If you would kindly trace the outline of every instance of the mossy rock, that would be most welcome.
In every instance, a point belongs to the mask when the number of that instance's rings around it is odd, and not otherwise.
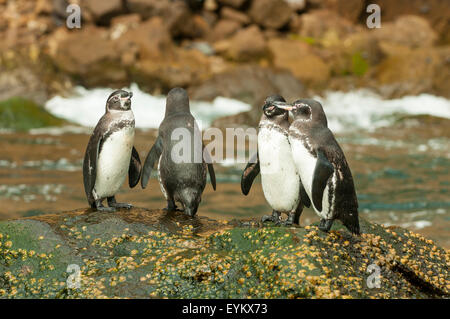
[[[0,128],[19,130],[23,131],[35,128],[58,126],[69,124],[64,120],[54,116],[32,101],[18,97],[14,97],[4,101],[0,102]]]
[[[361,220],[361,236],[353,236],[337,222],[328,234],[322,232],[314,225],[303,227],[277,227],[273,225],[262,226],[257,220],[220,222],[203,217],[189,218],[181,212],[172,213],[135,208],[114,213],[102,213],[84,210],[0,222],[0,298],[263,298],[445,298],[450,296],[449,253],[422,236],[399,227],[388,228]],[[71,288],[67,283],[69,276],[78,274],[78,268],[80,288]]]

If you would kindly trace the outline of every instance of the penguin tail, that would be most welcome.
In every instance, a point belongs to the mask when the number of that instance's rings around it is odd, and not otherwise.
[[[346,214],[340,218],[341,221],[348,230],[352,233],[356,235],[360,235],[360,228],[358,214],[357,212],[353,212],[353,213]]]
[[[194,217],[197,212],[201,199],[201,193],[199,193],[196,189],[190,188],[186,188],[182,190],[180,195],[185,211],[186,214],[192,217]]]

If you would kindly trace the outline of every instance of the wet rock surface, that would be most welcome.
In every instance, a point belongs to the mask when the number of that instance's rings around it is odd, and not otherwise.
[[[432,241],[400,227],[384,227],[361,220],[362,236],[352,236],[337,222],[329,234],[323,233],[315,226],[285,228],[268,225],[262,227],[258,220],[217,221],[204,217],[188,218],[182,212],[168,213],[164,211],[134,208],[113,213],[101,213],[84,210],[0,222],[0,296],[12,298],[162,298],[405,298],[433,298],[448,297],[450,292],[449,271],[450,254]],[[69,267],[79,270],[79,290],[67,285]],[[380,281],[373,281],[373,268],[379,269]]]

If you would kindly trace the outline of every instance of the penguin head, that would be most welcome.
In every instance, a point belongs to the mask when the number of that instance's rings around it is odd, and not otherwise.
[[[303,122],[317,123],[326,127],[327,125],[327,120],[321,104],[317,101],[312,99],[299,99],[292,103],[291,111],[295,120],[300,120]]]
[[[182,88],[177,87],[170,90],[167,96],[166,103],[166,116],[167,116],[174,113],[183,112],[190,112],[189,99],[187,92],[187,91]]]
[[[272,95],[268,97],[267,97],[263,106],[263,111],[266,116],[270,118],[274,117],[275,116],[288,114],[288,111],[285,109],[289,106],[288,105],[283,97],[279,95]]]
[[[127,111],[131,109],[131,98],[133,94],[132,92],[128,92],[124,90],[116,90],[108,97],[106,105],[106,110]]]

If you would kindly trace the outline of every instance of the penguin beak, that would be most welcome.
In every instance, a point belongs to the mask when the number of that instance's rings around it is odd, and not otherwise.
[[[125,108],[126,109],[130,109],[131,105],[131,98],[133,94],[132,92],[127,92],[126,94],[122,94],[121,98],[121,103]]]
[[[285,102],[281,102],[277,101],[276,102],[272,102],[272,105],[278,108],[288,111],[292,110],[293,106]]]

